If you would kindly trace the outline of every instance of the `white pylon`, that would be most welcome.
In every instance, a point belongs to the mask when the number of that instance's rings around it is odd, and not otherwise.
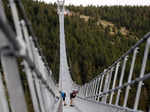
[[[57,0],[58,10],[58,14],[62,13],[63,15],[64,13],[64,6],[65,0]]]

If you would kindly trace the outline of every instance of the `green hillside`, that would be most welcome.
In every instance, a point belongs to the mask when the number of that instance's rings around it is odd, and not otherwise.
[[[118,27],[116,24],[111,21],[105,20],[92,15],[94,13],[93,7],[87,8],[93,10],[92,14],[87,14],[83,12],[84,7],[76,7],[71,6],[67,8],[74,14],[71,16],[65,16],[65,31],[67,47],[67,52],[69,65],[70,69],[73,79],[77,81],[77,83],[81,84],[86,82],[90,80],[101,72],[105,68],[109,66],[114,61],[126,51],[138,40],[138,36],[134,32],[130,31],[123,26]],[[58,80],[59,66],[59,26],[56,5],[47,4],[40,2],[33,2],[29,0],[26,0],[24,4],[28,16],[31,21],[34,30],[45,55],[49,63],[50,68],[51,68],[56,79]],[[81,17],[81,15],[88,15],[89,17],[88,21]],[[125,29],[126,33],[123,33]]]
[[[91,6],[85,7],[81,7],[67,6],[71,14],[65,16],[65,31],[67,51],[68,61],[70,69],[70,72],[74,81],[75,81],[79,84],[83,84],[89,81],[100,73],[109,66],[116,60],[124,53],[141,38],[144,34],[148,32],[150,28],[150,7],[133,7],[127,6],[123,7],[119,6],[107,7],[108,6],[102,7],[95,7]],[[47,4],[43,2],[34,2],[31,0],[22,0],[28,17],[32,24],[35,33],[38,39],[38,41],[47,60],[55,78],[58,82],[59,74],[59,25],[57,11],[57,5]],[[145,85],[143,97],[145,99],[150,99],[150,97],[148,94],[150,90],[148,81]],[[13,26],[12,22],[12,18],[10,16],[10,10],[8,4],[7,6],[7,1],[4,0],[7,14],[9,21]],[[147,102],[142,102],[141,110],[147,109],[146,105],[149,100],[145,101]],[[136,73],[139,73],[140,67],[139,65],[135,70]],[[130,95],[130,98],[134,99],[134,95]],[[136,91],[134,87],[133,92],[135,94]],[[127,68],[127,73],[129,70],[129,65]],[[139,64],[140,60],[138,60],[137,65]],[[129,105],[132,106],[133,102]],[[140,56],[143,54],[139,54]],[[147,69],[150,70],[150,68]],[[124,78],[127,79],[127,77]]]

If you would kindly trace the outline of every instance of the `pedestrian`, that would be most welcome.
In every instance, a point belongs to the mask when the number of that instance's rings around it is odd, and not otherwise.
[[[66,93],[62,91],[60,91],[61,97],[62,97],[64,106],[66,106],[65,97],[66,99]]]
[[[78,92],[77,90],[73,90],[70,94],[70,106],[75,106],[73,104],[73,100],[76,96]]]

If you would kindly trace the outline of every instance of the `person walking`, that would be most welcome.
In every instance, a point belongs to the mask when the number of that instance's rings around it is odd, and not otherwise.
[[[70,94],[70,106],[75,106],[73,104],[73,100],[76,96],[78,92],[79,91],[73,90]]]
[[[60,91],[61,97],[62,97],[64,106],[66,106],[65,97],[66,99],[66,93],[62,91]]]

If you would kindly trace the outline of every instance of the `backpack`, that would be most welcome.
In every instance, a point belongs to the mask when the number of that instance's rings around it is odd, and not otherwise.
[[[61,92],[61,95],[64,99],[66,97],[66,93],[65,92]]]

